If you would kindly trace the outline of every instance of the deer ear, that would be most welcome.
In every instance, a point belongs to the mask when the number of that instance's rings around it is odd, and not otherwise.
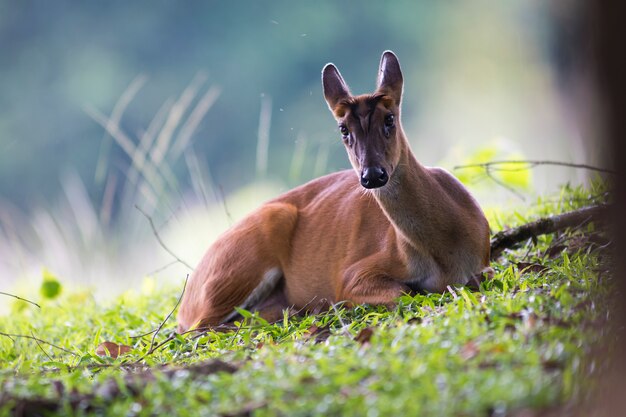
[[[322,81],[324,97],[331,111],[333,111],[340,100],[350,97],[350,92],[348,87],[337,68],[332,63],[328,63],[322,70]]]
[[[400,105],[403,87],[403,78],[399,62],[396,56],[393,52],[388,50],[383,53],[381,58],[377,82],[377,91],[391,97],[395,100],[397,105]]]

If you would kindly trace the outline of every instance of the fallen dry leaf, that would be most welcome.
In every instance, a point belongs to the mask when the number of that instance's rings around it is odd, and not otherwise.
[[[529,272],[540,274],[550,269],[550,268],[547,267],[543,265],[536,263],[518,262],[517,265],[518,269],[520,273]]]
[[[120,345],[109,341],[105,341],[99,345],[96,349],[96,354],[99,356],[109,356],[113,358],[117,358],[119,356],[127,353],[133,349],[129,346],[125,345]]]
[[[311,325],[307,331],[307,332],[303,334],[303,339],[307,339],[312,340],[316,343],[325,342],[331,334],[329,326],[325,326],[319,327],[315,325]]]
[[[464,360],[468,360],[478,355],[479,351],[479,348],[477,344],[473,341],[469,341],[462,347],[460,351],[460,355]]]
[[[359,334],[353,339],[362,345],[369,344],[371,338],[374,332],[373,328],[368,327],[363,329],[359,332]]]

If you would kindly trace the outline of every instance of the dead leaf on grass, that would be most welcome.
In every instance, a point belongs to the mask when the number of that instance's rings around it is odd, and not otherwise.
[[[126,345],[122,345],[109,341],[105,341],[99,345],[96,349],[96,354],[99,356],[109,356],[113,358],[117,358],[118,356],[123,355],[131,351],[132,349],[131,347]]]
[[[325,342],[331,334],[329,326],[325,326],[321,327],[315,325],[311,325],[306,333],[305,332],[302,338],[312,340],[316,343]]]
[[[473,358],[478,355],[479,351],[479,348],[476,342],[472,341],[469,341],[462,347],[460,351],[460,355],[464,360],[468,360]]]
[[[540,274],[545,272],[551,268],[549,268],[543,265],[536,263],[518,262],[517,265],[518,269],[521,273],[530,272]]]
[[[363,329],[359,332],[359,333],[354,339],[354,340],[362,345],[369,344],[374,331],[371,327],[367,327]]]

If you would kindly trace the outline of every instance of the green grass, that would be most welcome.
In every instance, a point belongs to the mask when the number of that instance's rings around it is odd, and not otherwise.
[[[608,295],[611,290],[608,255],[602,250],[602,238],[589,226],[577,233],[545,236],[507,253],[494,266],[495,278],[482,284],[479,292],[457,287],[450,293],[402,297],[394,311],[368,305],[347,309],[339,305],[329,312],[285,319],[272,325],[250,315],[236,330],[177,336],[147,356],[152,336],[134,337],[157,327],[177,302],[181,288],[146,289],[143,293],[128,293],[107,304],[96,303],[90,293],[73,292],[52,300],[39,300],[41,309],[16,299],[12,314],[0,318],[0,332],[37,337],[73,353],[25,337],[0,337],[0,415],[38,399],[40,408],[47,398],[56,410],[48,415],[180,415],[389,416],[508,415],[519,409],[541,409],[584,401],[602,364],[589,355],[610,333],[606,320]],[[601,199],[602,189],[596,185],[591,191],[565,188],[560,196],[538,202],[533,212],[492,214],[492,227],[514,226],[541,215],[559,213]],[[131,346],[133,351],[116,359],[96,356],[95,349],[103,340]],[[166,340],[176,327],[172,318],[155,338],[157,343]],[[233,366],[230,372],[210,372],[211,366],[223,362]],[[171,366],[188,369],[171,373]]]

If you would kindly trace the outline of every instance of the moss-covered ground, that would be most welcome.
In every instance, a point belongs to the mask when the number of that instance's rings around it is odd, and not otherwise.
[[[142,292],[128,292],[109,302],[99,304],[89,292],[64,290],[58,298],[48,293],[19,294],[38,303],[40,307],[15,299],[11,314],[0,318],[0,415],[109,415],[350,416],[510,416],[521,410],[541,410],[583,406],[599,370],[608,365],[594,352],[611,347],[608,295],[612,290],[608,241],[592,224],[580,230],[542,236],[520,245],[493,262],[495,277],[482,283],[479,291],[456,287],[443,294],[403,296],[394,310],[373,306],[359,306],[350,310],[339,304],[329,311],[301,316],[288,316],[278,323],[269,323],[250,315],[231,329],[199,334],[174,335],[174,316],[155,334],[142,335],[158,327],[178,301],[182,287],[164,288],[155,285]],[[525,212],[489,213],[493,231],[515,226],[536,218],[575,209],[604,199],[602,191],[596,186],[589,190],[564,188],[560,195],[539,201]],[[95,353],[104,340],[133,348],[115,359]]]

